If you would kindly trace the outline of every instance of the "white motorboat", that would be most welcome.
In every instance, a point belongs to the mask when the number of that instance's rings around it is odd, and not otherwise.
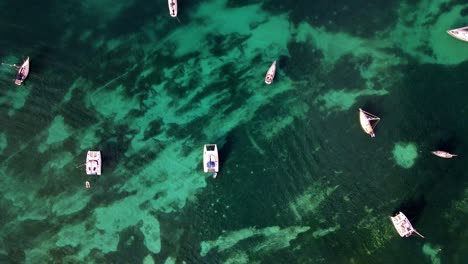
[[[393,217],[390,217],[393,224],[395,228],[401,237],[410,237],[414,232],[423,238],[425,237],[423,236],[414,229],[411,224],[407,217],[401,212],[398,213],[398,214]]]
[[[15,84],[17,85],[21,85],[22,83],[27,77],[29,73],[29,57],[27,57],[25,61],[23,63],[19,69],[15,80]]]
[[[217,146],[216,144],[205,144],[204,146],[203,159],[203,163],[204,171],[205,173],[210,172],[214,172],[213,176],[215,179],[219,170],[219,160]]]
[[[101,155],[100,151],[89,151],[87,152],[86,165],[86,174],[89,175],[101,175],[101,165],[102,167]]]
[[[177,17],[178,7],[177,0],[168,0],[169,11],[171,16],[173,17]]]
[[[463,41],[468,42],[468,27],[463,27],[461,28],[454,29],[448,30],[447,29],[447,33],[453,37]]]
[[[371,137],[375,137],[374,129],[377,124],[380,120],[380,118],[363,110],[360,107],[359,109],[359,114],[360,122],[361,126],[365,133],[369,134]],[[371,126],[371,121],[377,121],[372,125]]]
[[[276,70],[276,59],[269,68],[265,77],[265,82],[266,84],[270,84],[272,83],[275,76]]]
[[[438,150],[436,151],[432,151],[431,153],[439,157],[444,158],[451,158],[456,156],[458,155],[453,154],[443,151]]]

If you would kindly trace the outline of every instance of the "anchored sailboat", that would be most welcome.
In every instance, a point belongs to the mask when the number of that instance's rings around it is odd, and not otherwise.
[[[168,0],[168,5],[171,17],[177,17],[178,8],[177,1],[178,0]]]
[[[29,73],[29,57],[27,57],[25,61],[23,63],[19,69],[15,80],[15,84],[17,85],[21,85],[22,83],[27,77]]]
[[[276,70],[276,59],[269,68],[265,77],[265,82],[266,84],[270,84],[272,83],[275,76]]]
[[[86,174],[89,175],[101,175],[101,166],[102,164],[101,159],[101,155],[100,151],[89,151],[87,152],[86,163]]]
[[[219,162],[217,146],[216,144],[206,144],[205,146],[204,144],[203,160],[204,172],[213,172],[213,178],[216,178],[217,174],[219,170]]]
[[[359,114],[360,122],[361,126],[365,133],[369,134],[371,137],[375,137],[374,129],[380,120],[380,118],[363,110],[360,107],[359,110]],[[377,121],[372,125],[371,126],[371,121]]]
[[[455,29],[447,30],[447,33],[453,37],[458,39],[464,41],[468,42],[468,27],[464,27]]]
[[[456,154],[452,154],[444,151],[436,150],[438,151],[432,151],[431,153],[439,157],[444,158],[451,158],[457,156]]]
[[[411,224],[407,217],[401,212],[393,217],[390,217],[393,224],[395,228],[401,237],[409,237],[414,233],[415,233],[421,237],[424,238],[424,236],[423,236],[414,229]]]

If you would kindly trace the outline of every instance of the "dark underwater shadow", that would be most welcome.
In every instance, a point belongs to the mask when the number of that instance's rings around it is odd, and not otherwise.
[[[413,225],[417,223],[418,222],[423,211],[427,204],[425,197],[422,194],[420,197],[414,198],[409,199],[402,202],[398,208],[393,211],[393,216],[397,214],[398,214],[401,210],[402,214],[403,212]]]

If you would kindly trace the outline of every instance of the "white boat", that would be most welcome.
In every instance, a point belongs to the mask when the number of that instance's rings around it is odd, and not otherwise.
[[[171,16],[173,17],[177,17],[177,13],[178,9],[177,0],[168,0],[169,11]]]
[[[365,133],[369,134],[371,137],[375,137],[374,129],[377,124],[380,120],[380,118],[363,110],[360,107],[359,109],[359,114],[360,122],[361,126]],[[371,126],[371,121],[377,121],[372,125]]]
[[[398,213],[398,214],[393,217],[390,217],[393,224],[395,228],[401,237],[410,237],[414,232],[423,238],[425,237],[423,236],[414,229],[411,224],[407,217],[401,212]]]
[[[431,153],[439,157],[444,158],[451,158],[456,156],[458,155],[453,154],[443,151],[438,150],[436,151],[432,151]]]
[[[100,151],[89,151],[87,152],[86,165],[86,174],[89,175],[101,175],[101,168],[102,164],[101,159],[101,155]]]
[[[464,27],[455,29],[447,30],[447,33],[455,38],[459,39],[460,40],[468,42],[468,27]]]
[[[205,144],[204,146],[203,159],[204,173],[210,172],[214,172],[213,176],[215,179],[219,170],[219,160],[217,146],[216,144]]]
[[[29,73],[29,58],[28,56],[21,66],[18,71],[15,82],[16,85],[21,85],[22,83],[27,77]]]
[[[270,84],[272,83],[275,76],[276,68],[276,59],[269,68],[266,74],[265,78],[265,82],[266,84]]]

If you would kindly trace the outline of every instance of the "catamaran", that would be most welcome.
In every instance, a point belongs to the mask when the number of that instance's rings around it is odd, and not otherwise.
[[[89,151],[87,152],[86,165],[86,174],[89,175],[101,175],[101,168],[102,164],[101,159],[101,155],[100,151]]]
[[[423,238],[425,237],[423,236],[414,229],[411,224],[407,217],[401,212],[398,213],[398,214],[393,217],[390,217],[393,224],[395,228],[401,237],[409,237],[414,233],[415,233]]]
[[[447,30],[447,33],[455,38],[459,39],[460,40],[468,42],[468,27],[464,27],[455,29]]]
[[[217,174],[219,170],[219,162],[217,146],[216,144],[204,144],[203,161],[204,171],[205,173],[209,172],[213,172],[213,178],[216,178]]]
[[[16,85],[21,85],[22,83],[27,77],[29,73],[29,58],[28,56],[21,66],[18,71],[15,82]]]
[[[272,83],[275,76],[276,68],[276,59],[269,68],[265,77],[265,82],[266,84],[270,84]]]
[[[375,137],[374,129],[380,120],[380,118],[363,110],[360,107],[359,110],[359,114],[360,122],[361,126],[365,133],[369,134],[371,137]],[[371,126],[371,121],[377,121],[372,125]]]
[[[457,156],[456,154],[452,154],[448,152],[438,150],[436,151],[432,151],[431,153],[439,157],[444,158],[451,158]]]
[[[168,0],[168,3],[170,14],[172,17],[177,17],[177,13],[178,9],[177,0]]]

